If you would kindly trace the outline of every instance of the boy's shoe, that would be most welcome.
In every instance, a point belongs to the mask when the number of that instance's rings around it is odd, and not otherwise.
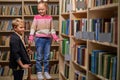
[[[42,74],[42,72],[37,72],[37,76],[38,80],[43,80],[44,78]]]
[[[48,72],[44,72],[44,75],[46,79],[51,79],[52,78]]]

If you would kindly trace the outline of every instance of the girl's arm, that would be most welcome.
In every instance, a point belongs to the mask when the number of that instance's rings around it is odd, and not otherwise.
[[[52,27],[54,27],[53,24],[53,20],[51,20],[51,25],[50,23],[51,31],[50,29],[52,37],[55,41],[59,41],[59,39],[57,35],[56,36],[56,32],[54,28]]]
[[[30,32],[29,41],[31,41],[31,43],[34,39],[34,35],[36,28],[37,22],[37,18],[36,20],[35,16],[31,26]]]

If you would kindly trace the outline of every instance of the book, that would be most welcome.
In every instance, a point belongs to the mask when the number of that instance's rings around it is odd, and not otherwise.
[[[112,80],[116,80],[117,72],[117,57],[118,56],[114,57],[113,64],[113,70],[112,68],[113,71],[112,76]]]
[[[9,70],[9,66],[4,66],[4,69],[3,76],[8,76]]]
[[[102,76],[103,74],[103,55],[108,53],[106,52],[99,52],[98,57],[98,75]]]
[[[102,50],[92,50],[91,57],[91,72],[97,74],[98,74],[98,54],[101,52],[105,52]]]
[[[85,53],[85,51],[86,45],[79,45],[77,48],[77,63],[81,65],[84,65]]]

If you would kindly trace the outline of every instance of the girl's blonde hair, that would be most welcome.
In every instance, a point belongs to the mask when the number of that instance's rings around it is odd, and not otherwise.
[[[19,25],[24,24],[24,21],[23,20],[19,18],[15,18],[12,22],[12,26],[14,29],[15,25],[17,27]]]
[[[42,0],[38,2],[38,6],[40,4],[44,4],[45,7],[48,8],[48,6],[47,2],[46,2]]]

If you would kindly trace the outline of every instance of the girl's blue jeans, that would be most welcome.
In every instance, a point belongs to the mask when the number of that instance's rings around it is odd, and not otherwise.
[[[37,72],[42,72],[42,63],[43,61],[44,68],[44,72],[49,72],[49,62],[50,48],[51,42],[51,38],[50,38],[38,37],[40,38],[35,38],[35,44],[37,51],[36,65],[36,68]]]

